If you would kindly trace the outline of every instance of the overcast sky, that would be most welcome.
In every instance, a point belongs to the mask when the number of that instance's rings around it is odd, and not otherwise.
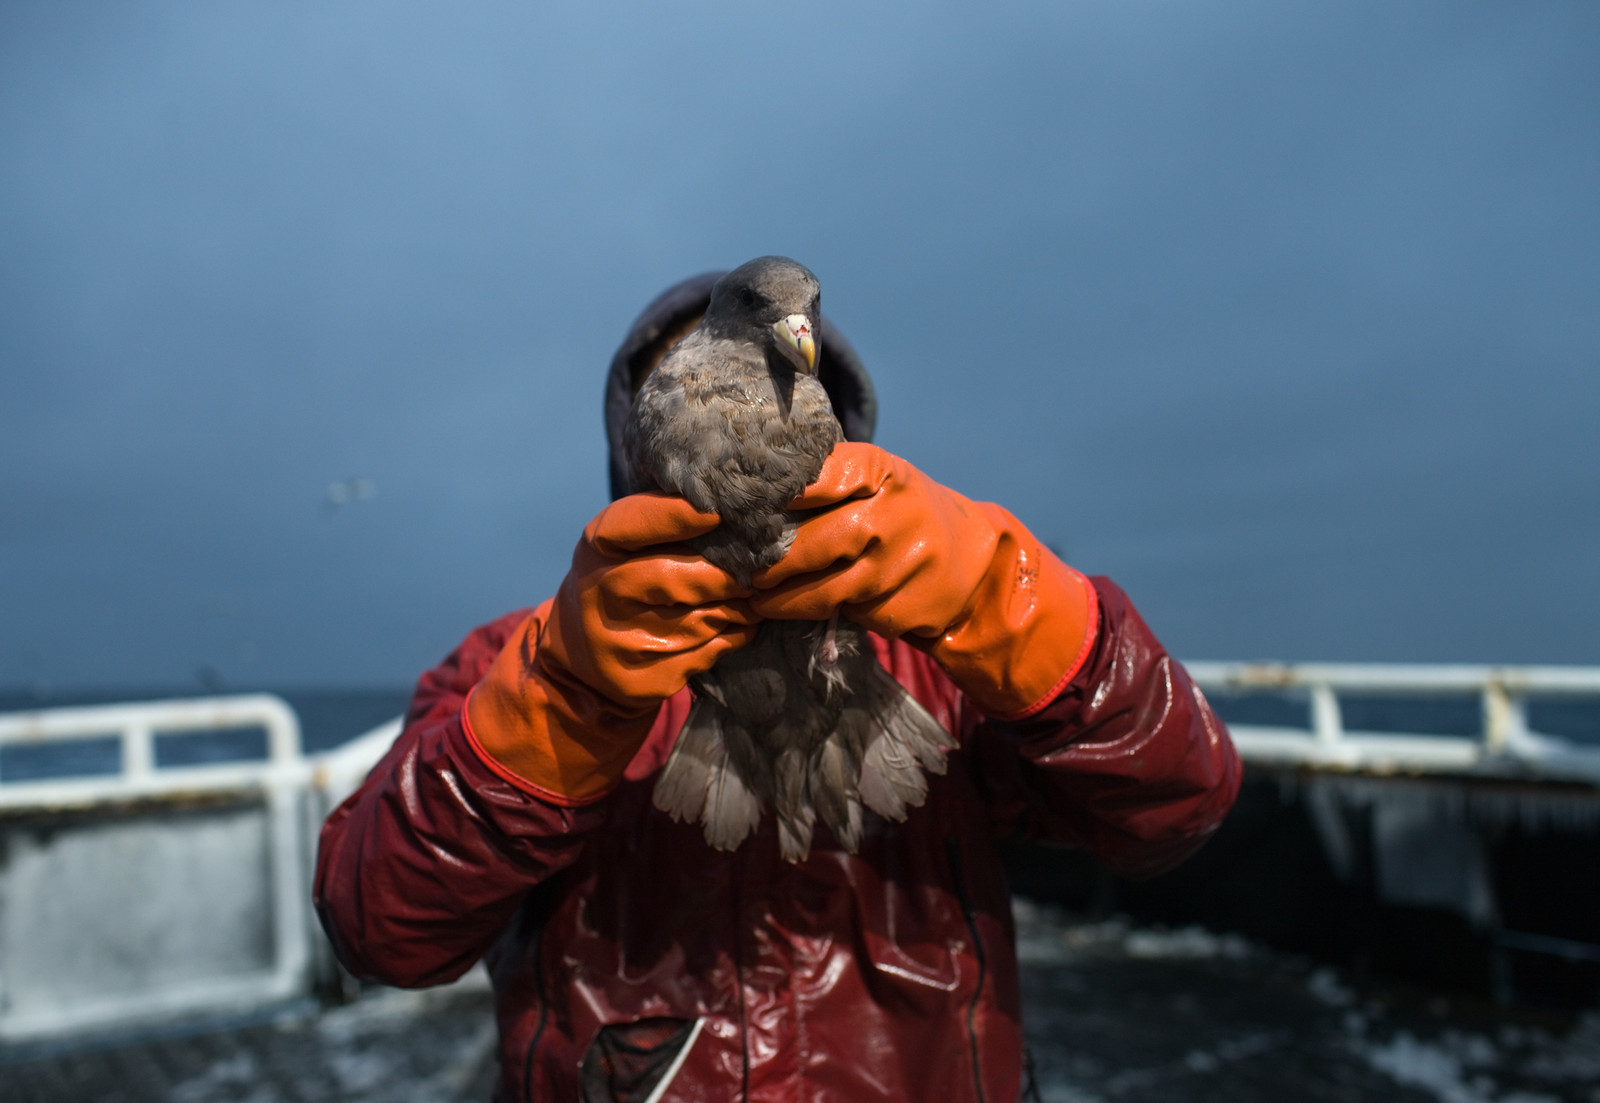
[[[674,279],[777,251],[819,273],[826,310],[874,373],[883,407],[878,442],[971,496],[1001,501],[1082,568],[1117,578],[1172,649],[1184,657],[1600,663],[1600,4],[1129,2],[607,5],[180,2],[106,5],[13,1],[0,7],[0,687],[189,686],[204,667],[231,686],[405,684],[477,623],[553,591],[580,528],[606,500],[600,383],[612,350],[643,303]]]

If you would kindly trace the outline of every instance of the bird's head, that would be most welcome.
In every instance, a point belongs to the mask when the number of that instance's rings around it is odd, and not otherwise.
[[[817,327],[820,316],[820,286],[815,276],[804,266],[786,257],[768,256],[752,260],[728,273],[714,285],[702,326],[720,335],[748,340],[777,353],[804,374],[815,376],[818,356]]]

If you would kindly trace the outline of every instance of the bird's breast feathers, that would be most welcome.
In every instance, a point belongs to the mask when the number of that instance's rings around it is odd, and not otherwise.
[[[764,362],[757,371],[739,362],[748,357],[726,356],[713,366],[669,358],[647,380],[636,402],[630,450],[637,466],[652,474],[664,490],[684,494],[703,509],[694,490],[716,471],[730,476],[736,472],[770,483],[774,494],[791,496],[815,478],[824,460],[841,435],[827,392],[814,377],[795,375],[786,402]]]

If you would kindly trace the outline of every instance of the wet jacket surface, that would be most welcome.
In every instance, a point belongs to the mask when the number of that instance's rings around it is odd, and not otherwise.
[[[1090,849],[1120,873],[1154,873],[1186,858],[1215,829],[1237,793],[1240,766],[1224,728],[1114,583],[1096,577],[1101,621],[1095,648],[1078,674],[1047,708],[1023,721],[1002,725],[976,711],[930,658],[902,642],[873,641],[886,668],[961,742],[944,777],[931,777],[928,801],[898,825],[869,814],[859,855],[844,853],[821,826],[809,859],[795,866],[780,861],[772,816],[738,851],[723,854],[706,846],[698,824],[676,824],[651,805],[651,785],[688,713],[688,691],[667,701],[620,787],[590,805],[560,808],[503,781],[472,746],[460,720],[465,697],[530,611],[521,609],[474,631],[445,662],[421,678],[400,738],[361,788],[330,817],[322,833],[315,888],[318,911],[344,963],[360,977],[408,987],[443,983],[486,957],[495,988],[502,1068],[497,1100],[627,1099],[627,1069],[648,1066],[669,1082],[664,1100],[977,1100],[1009,1103],[1019,1096],[1023,1048],[1011,910],[995,844],[1013,836]]]

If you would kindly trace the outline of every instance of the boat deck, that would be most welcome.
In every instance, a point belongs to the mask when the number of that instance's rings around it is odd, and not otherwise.
[[[1504,1008],[1391,985],[1363,986],[1331,968],[1196,928],[1169,930],[1119,920],[1086,922],[1019,901],[1024,1013],[1040,1099],[1052,1103],[1277,1103],[1283,1100],[1414,1103],[1600,1103],[1600,1011],[1577,1015]],[[303,1003],[250,1025],[45,1051],[0,1051],[0,1097],[12,1103],[362,1103],[446,1103],[488,1100],[495,1075],[489,992],[479,975],[451,988],[424,992],[374,990],[350,1005],[322,1011]]]

